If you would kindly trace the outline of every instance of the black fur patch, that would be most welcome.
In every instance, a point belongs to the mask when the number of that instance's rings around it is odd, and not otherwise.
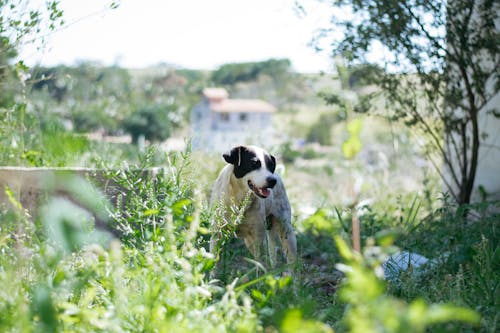
[[[224,158],[226,162],[234,165],[234,174],[236,178],[241,178],[251,171],[256,170],[262,167],[261,161],[257,157],[254,151],[243,146],[239,146],[232,149],[229,153],[223,154],[223,158]]]
[[[272,173],[274,173],[276,166],[276,160],[274,156],[266,154],[265,157],[265,161],[267,169]]]

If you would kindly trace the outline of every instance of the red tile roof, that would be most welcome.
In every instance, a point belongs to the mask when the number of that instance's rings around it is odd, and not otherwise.
[[[241,113],[245,112],[252,113],[271,113],[276,111],[276,108],[272,105],[264,101],[256,99],[225,99],[219,102],[210,102],[210,108],[215,112]]]
[[[204,88],[203,93],[204,97],[208,99],[210,104],[210,108],[215,112],[241,113],[245,112],[252,113],[271,113],[276,111],[276,108],[271,104],[259,99],[228,99],[228,92],[223,88]]]
[[[203,96],[209,99],[225,99],[229,96],[227,91],[223,88],[206,88],[204,89],[203,90]]]

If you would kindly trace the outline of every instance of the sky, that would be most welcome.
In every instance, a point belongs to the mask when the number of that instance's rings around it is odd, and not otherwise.
[[[309,44],[318,28],[328,27],[328,6],[318,0],[304,0],[299,2],[304,8],[305,14],[298,11],[294,0],[122,0],[118,9],[108,9],[111,1],[95,0],[61,0],[60,5],[64,11],[65,27],[47,37],[45,49],[41,52],[26,48],[22,54],[27,63],[49,66],[60,64],[71,65],[83,60],[97,61],[107,65],[115,64],[130,68],[139,68],[164,63],[192,69],[215,69],[224,63],[258,61],[274,58],[289,58],[292,62],[292,69],[299,72],[329,72],[333,66],[328,52],[318,53]]]

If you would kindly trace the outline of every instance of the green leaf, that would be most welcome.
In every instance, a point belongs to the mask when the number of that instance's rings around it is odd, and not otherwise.
[[[174,203],[172,207],[173,213],[176,215],[182,215],[190,204],[191,204],[192,201],[190,199],[184,198]]]
[[[297,309],[292,309],[287,312],[283,321],[281,325],[282,332],[287,333],[293,333],[297,332],[306,333],[318,333],[322,332],[329,333],[334,333],[331,327],[323,323],[318,321],[308,320],[303,319],[301,311]]]
[[[25,65],[24,61],[21,60],[16,63],[16,71],[19,73],[23,72],[27,72],[29,69],[30,68],[26,65]]]
[[[58,324],[56,315],[57,313],[53,303],[49,287],[42,285],[40,285],[35,287],[32,293],[32,301],[31,305],[33,313],[38,316],[39,320],[39,326],[37,331],[42,332],[57,332],[57,324]]]
[[[347,124],[347,131],[349,135],[348,139],[342,144],[342,151],[344,155],[347,159],[352,159],[361,151],[362,145],[359,135],[361,130],[362,124],[362,120],[358,118],[351,121]]]
[[[22,211],[23,208],[21,202],[16,199],[13,191],[7,186],[5,186],[5,193],[9,201],[18,211]]]
[[[450,321],[454,320],[463,322],[467,322],[473,324],[477,324],[480,320],[480,316],[475,312],[467,308],[459,307],[449,304],[440,304],[436,305],[431,305],[427,311],[426,320],[430,323],[438,323]]]
[[[347,124],[347,129],[348,133],[352,136],[359,136],[359,134],[361,130],[362,124],[362,120],[359,118],[355,118],[357,119],[354,119]]]
[[[355,257],[353,253],[349,248],[347,244],[340,236],[336,235],[335,237],[334,235],[335,242],[338,250],[343,259],[349,262],[354,261]]]
[[[360,151],[362,147],[361,141],[356,137],[351,137],[342,144],[342,152],[347,159],[353,159]]]
[[[160,212],[159,211],[158,209],[148,209],[143,212],[144,216],[147,216],[156,215]]]

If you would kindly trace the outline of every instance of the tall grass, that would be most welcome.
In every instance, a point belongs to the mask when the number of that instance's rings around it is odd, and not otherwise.
[[[201,245],[200,221],[195,210],[195,191],[188,177],[181,177],[184,162],[171,161],[163,174],[147,178],[140,178],[153,153],[148,153],[137,167],[109,174],[120,186],[120,209],[112,211],[109,227],[119,229],[120,239],[99,236],[101,243],[96,243],[96,230],[90,227],[94,214],[103,213],[86,210],[63,198],[49,200],[43,208],[38,227],[34,226],[17,202],[18,210],[3,210],[1,234],[2,268],[0,272],[0,282],[3,286],[0,301],[0,332],[55,332],[59,331],[90,332],[156,331],[163,332],[218,332],[225,331],[254,332],[260,328],[248,296],[235,291],[236,280],[225,287],[214,286],[204,276],[213,258]],[[71,187],[70,196],[77,199],[88,195],[86,187]],[[111,207],[97,202],[93,207]],[[94,201],[103,200],[96,194]],[[19,221],[26,222],[20,227]]]
[[[228,238],[222,248],[220,263],[226,266],[219,276],[219,281],[209,278],[216,259],[207,251],[209,222],[214,217],[207,206],[206,191],[189,154],[168,154],[150,149],[138,159],[140,163],[107,169],[105,183],[115,186],[115,198],[112,206],[98,189],[81,179],[56,180],[37,218],[33,219],[16,200],[16,194],[9,190],[11,205],[0,209],[0,332],[13,332],[318,332],[344,331],[361,332],[422,332],[426,328],[448,331],[493,331],[498,325],[498,216],[487,212],[488,205],[473,207],[479,216],[473,223],[447,201],[433,214],[422,213],[417,199],[399,203],[408,209],[388,208],[383,203],[370,205],[360,217],[364,239],[365,255],[352,254],[341,238],[349,239],[348,210],[324,207],[308,218],[295,220],[298,233],[300,263],[292,277],[283,277],[274,272],[251,274],[254,263],[244,259],[251,256],[239,240]],[[446,253],[446,262],[418,277],[407,271],[399,275],[399,284],[385,283],[375,274],[388,249],[373,241],[390,236],[400,248],[418,252],[431,258]],[[382,233],[385,228],[399,226],[400,233]],[[471,308],[481,315],[481,323],[477,327],[477,315],[463,307]],[[462,307],[432,304],[452,302]],[[336,264],[343,261],[342,272],[336,269]],[[67,196],[59,197],[62,188]],[[163,165],[158,169],[150,169],[154,165]]]

